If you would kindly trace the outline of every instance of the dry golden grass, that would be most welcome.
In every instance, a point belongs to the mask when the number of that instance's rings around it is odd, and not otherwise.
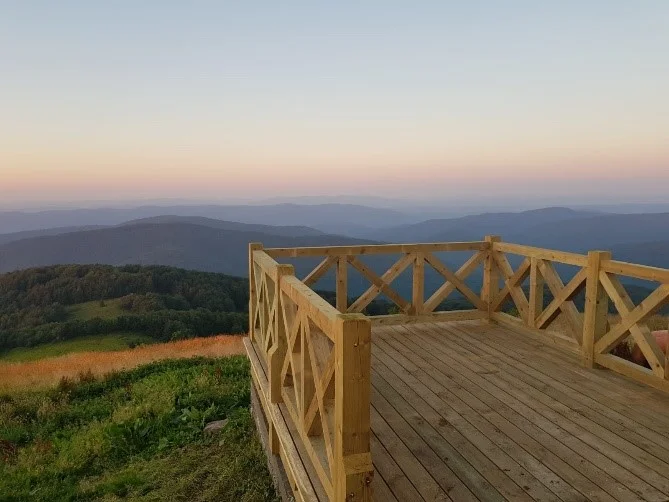
[[[165,359],[186,358],[199,356],[206,357],[218,357],[245,353],[241,336],[221,335],[214,337],[198,338],[152,345],[127,350],[111,352],[83,352],[35,361],[18,363],[0,363],[0,391],[16,390],[56,385],[63,378],[77,379],[81,374],[91,373],[97,376],[129,369],[152,362]]]

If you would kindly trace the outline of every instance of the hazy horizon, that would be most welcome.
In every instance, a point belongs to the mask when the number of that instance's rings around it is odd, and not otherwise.
[[[0,7],[0,70],[3,75],[0,97],[0,209],[168,200],[220,202],[234,198],[257,201],[277,196],[324,195],[377,196],[421,202],[552,205],[666,201],[669,188],[669,66],[669,1],[642,2],[608,1],[541,3],[527,1],[450,4],[439,2],[397,5],[345,2],[332,6],[304,2],[222,5],[215,3],[117,2],[113,4],[29,2]]]

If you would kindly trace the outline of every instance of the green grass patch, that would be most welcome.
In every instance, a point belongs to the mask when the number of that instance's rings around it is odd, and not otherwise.
[[[119,298],[100,301],[94,301],[73,305],[68,308],[68,313],[71,319],[75,319],[83,321],[99,318],[104,319],[113,319],[123,314],[124,311],[121,307],[121,299]]]
[[[266,465],[266,459],[249,410],[249,362],[244,356],[225,358],[164,361],[96,380],[89,377],[78,383],[64,382],[56,389],[46,391],[16,392],[0,396],[0,501],[142,500],[225,501],[278,501]],[[207,422],[226,418],[230,421],[220,434],[211,438],[204,437],[202,431]]]
[[[105,335],[97,335],[77,338],[70,340],[45,344],[32,347],[12,349],[0,355],[0,362],[24,362],[59,356],[77,352],[105,352],[123,350],[144,344],[156,343],[155,339],[138,333],[124,332]]]

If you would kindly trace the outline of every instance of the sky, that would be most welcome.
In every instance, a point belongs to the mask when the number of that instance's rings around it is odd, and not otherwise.
[[[669,200],[669,0],[498,1],[251,1],[19,1],[0,0],[0,206],[108,200],[190,199],[197,200],[256,199],[277,196],[356,194],[427,200],[497,198],[583,202]]]

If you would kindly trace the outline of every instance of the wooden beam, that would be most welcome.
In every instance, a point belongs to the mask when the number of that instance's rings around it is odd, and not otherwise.
[[[406,313],[410,305],[395,291],[389,286],[414,260],[413,255],[406,255],[402,257],[389,269],[380,277],[370,269],[355,256],[348,256],[348,262],[373,284],[348,308],[348,312],[353,313],[361,312],[372,300],[382,292]]]
[[[405,254],[417,252],[474,251],[478,251],[485,250],[489,247],[488,243],[481,241],[473,241],[469,242],[418,243],[414,244],[390,244],[354,246],[336,246],[314,247],[282,248],[266,248],[265,252],[273,258],[327,256],[341,256],[377,254],[397,254],[401,253]]]
[[[337,257],[328,256],[302,280],[304,284],[311,287],[315,283],[329,270],[329,268],[337,262]]]
[[[412,272],[412,301],[410,314],[418,315],[423,312],[425,281],[425,264],[426,254],[423,252],[416,252]]]
[[[441,275],[446,279],[447,283],[451,284],[467,298],[471,302],[473,306],[483,311],[487,311],[487,306],[485,302],[469,288],[463,280],[455,274],[447,267],[435,256],[432,254],[427,254],[425,257],[426,261]],[[468,270],[468,275],[472,272]],[[483,256],[481,261],[485,259]]]
[[[537,319],[536,326],[539,329],[543,329],[553,321],[558,314],[561,306],[564,302],[570,300],[579,293],[585,287],[585,283],[587,276],[587,269],[583,268],[568,282],[560,292],[559,295],[554,295],[554,297],[550,304],[543,310]]]
[[[620,261],[608,260],[604,260],[601,265],[601,269],[606,272],[612,274],[662,283],[669,283],[669,269],[648,266],[629,263]]]
[[[450,282],[446,282],[432,294],[432,295],[424,304],[424,313],[426,313],[434,311],[444,299],[448,297],[456,289],[456,285]],[[466,261],[454,274],[460,279],[463,280],[473,272],[486,257],[487,253],[480,252],[475,254]]]
[[[521,318],[527,323],[528,306],[528,301],[520,284],[526,279],[530,272],[531,263],[529,258],[525,258],[516,271],[514,272],[505,256],[497,252],[493,252],[493,257],[504,277],[504,287],[493,301],[492,306],[492,312],[496,312],[502,305],[508,296],[511,296],[515,305],[518,309]]]
[[[418,315],[412,315],[398,314],[384,315],[369,317],[373,326],[402,325],[407,324],[429,322],[444,322],[470,320],[477,320],[487,318],[487,312],[476,309],[444,311],[425,313]]]
[[[257,250],[261,250],[263,246],[262,243],[249,243],[248,250],[248,267],[249,279],[249,336],[251,340],[255,339],[254,329],[257,299],[256,280],[254,274],[254,260],[253,253]]]
[[[281,282],[281,291],[287,295],[301,309],[305,309],[308,313],[309,318],[328,336],[333,338],[333,327],[338,311],[315,292],[306,286],[294,276],[285,276]]]
[[[528,313],[528,325],[532,327],[539,328],[537,324],[537,319],[539,315],[543,310],[544,296],[544,280],[539,269],[539,264],[542,260],[536,257],[531,257],[530,272],[529,310]]]
[[[372,493],[371,484],[373,476],[373,468],[370,449],[371,425],[370,421],[371,393],[371,323],[365,316],[357,314],[343,314],[340,318],[336,334],[335,347],[336,352],[335,389],[335,455],[336,463],[334,479],[334,500],[339,501],[349,500],[371,502]]]
[[[568,323],[572,337],[580,345],[582,339],[583,325],[580,313],[572,300],[566,300],[561,303],[559,307]],[[565,288],[564,284],[552,264],[553,263],[542,260],[539,265],[542,274],[546,282],[554,297],[560,296],[561,291]]]
[[[346,256],[341,256],[337,259],[336,278],[336,307],[338,311],[344,313],[347,309],[348,298],[347,273],[348,262]]]
[[[605,290],[599,280],[600,268],[602,261],[611,259],[611,253],[604,251],[590,251],[588,254],[588,264],[585,270],[587,271],[585,304],[584,311],[584,318],[582,340],[582,353],[584,367],[593,368],[595,363],[595,355],[594,346],[607,331],[609,298]]]
[[[493,253],[495,245],[501,242],[501,237],[496,235],[486,235],[484,241],[490,244],[485,256],[483,284],[481,293],[481,297],[486,304],[486,308],[489,319],[494,309],[492,309],[492,304],[499,292],[499,272],[494,260]]]
[[[587,265],[587,256],[580,254],[540,248],[516,244],[502,242],[498,242],[493,245],[494,252],[495,251],[524,256],[529,258],[533,257],[544,260],[583,267]]]

